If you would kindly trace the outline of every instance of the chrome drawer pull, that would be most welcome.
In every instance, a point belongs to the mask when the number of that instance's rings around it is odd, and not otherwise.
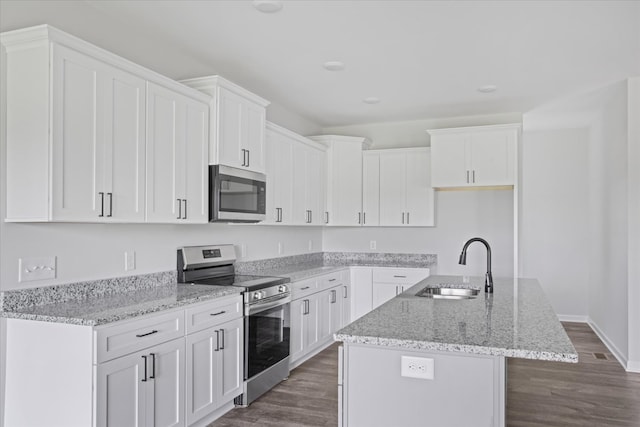
[[[215,316],[220,315],[226,313],[226,311],[222,310],[224,311],[222,311],[215,313],[210,313],[210,316]]]
[[[138,334],[135,336],[139,338],[151,335],[160,332],[157,330],[151,330],[153,331],[143,334]]]
[[[408,276],[404,275],[395,275],[392,277],[397,278],[405,278]]]
[[[307,286],[300,289],[301,290],[306,290],[310,288],[310,286]]]

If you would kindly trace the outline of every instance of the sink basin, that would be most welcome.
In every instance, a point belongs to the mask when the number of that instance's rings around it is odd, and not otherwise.
[[[415,296],[438,299],[453,299],[457,300],[466,299],[470,299],[474,298],[479,294],[480,290],[476,289],[468,288],[440,287],[426,287],[418,292]]]

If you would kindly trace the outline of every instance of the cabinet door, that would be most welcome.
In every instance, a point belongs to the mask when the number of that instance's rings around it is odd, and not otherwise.
[[[306,157],[307,161],[306,186],[305,190],[308,209],[310,210],[310,223],[316,225],[321,225],[325,223],[325,152],[321,150],[313,148],[308,148]]]
[[[218,108],[218,123],[216,147],[217,153],[217,163],[233,167],[244,167],[245,162],[245,158],[242,145],[242,116],[243,102],[242,98],[230,91],[222,87],[219,89]]]
[[[180,112],[181,106],[176,93],[152,83],[147,83],[147,162],[146,218],[148,222],[179,222],[182,218],[181,205],[184,177],[181,175],[184,171],[182,164],[183,147],[178,128],[185,120]]]
[[[291,302],[290,307],[290,360],[293,362],[304,355],[306,347],[305,342],[307,333],[306,332],[306,314],[307,298],[301,298]]]
[[[306,352],[316,348],[320,341],[320,333],[321,329],[320,322],[320,298],[321,292],[307,297],[308,304],[307,309],[307,313],[304,319],[304,326],[306,335],[305,338],[305,342]]]
[[[339,329],[342,327],[342,307],[344,302],[343,297],[343,286],[337,286],[329,291],[330,293],[330,309],[331,317],[330,328],[331,332],[329,338]]]
[[[373,302],[372,297],[373,293],[372,286],[372,268],[368,267],[351,267],[352,315],[352,321],[356,320],[371,311],[373,307]]]
[[[402,286],[395,283],[373,283],[372,290],[372,309],[376,308],[393,298],[402,292]]]
[[[453,135],[442,135],[432,136],[431,143],[431,151],[434,161],[431,168],[432,186],[436,188],[441,187],[446,187],[467,186],[469,181],[469,166],[466,157],[466,146],[469,139],[466,134],[457,134]]]
[[[330,338],[332,334],[333,318],[336,308],[334,301],[334,289],[328,289],[317,295],[319,296],[318,303],[318,323],[319,321],[318,338],[318,342],[324,342]]]
[[[248,150],[246,157],[245,168],[257,172],[264,173],[266,160],[265,139],[265,133],[266,115],[265,108],[254,104],[245,100],[241,118],[242,119],[244,132],[242,136],[242,148]]]
[[[146,363],[150,365],[149,378],[153,380],[148,383],[151,390],[147,395],[147,405],[153,408],[153,421],[146,424],[158,427],[184,426],[185,422],[184,415],[184,409],[185,397],[184,393],[185,351],[185,340],[180,338],[149,349],[147,353],[151,356]]]
[[[104,112],[105,86],[103,76],[107,65],[70,49],[54,44],[53,49],[52,116],[52,215],[54,220],[69,221],[99,221],[102,214],[102,202],[104,196],[102,186],[104,163]]]
[[[219,372],[218,401],[222,404],[230,401],[242,393],[243,383],[243,362],[244,352],[243,329],[243,319],[242,318],[223,324],[219,327],[221,343],[220,344],[220,351],[218,355],[220,361],[219,366]]]
[[[307,167],[307,153],[308,147],[301,144],[294,144],[293,149],[293,202],[292,223],[300,225],[304,224],[308,224],[308,207],[306,203],[306,194],[308,174]]]
[[[218,337],[215,327],[200,331],[186,336],[186,416],[187,426],[191,424],[215,410],[217,406],[218,388],[218,366],[216,354],[219,348]]]
[[[377,153],[371,153],[363,152],[363,226],[378,226],[380,222],[380,215],[379,211],[380,203],[380,155]]]
[[[405,168],[406,164],[405,160],[406,154],[402,152],[393,152],[389,153],[380,154],[380,226],[391,226],[406,225],[406,189]]]
[[[515,140],[513,131],[492,131],[473,134],[470,141],[469,147],[471,163],[471,183],[477,185],[514,185],[514,179],[513,157]]]
[[[208,136],[209,120],[209,108],[207,104],[197,101],[185,97],[184,102],[185,126],[182,131],[183,139],[182,145],[184,154],[183,171],[176,171],[184,177],[184,193],[182,209],[182,217],[189,223],[208,223],[208,211],[209,207],[208,198],[208,158],[209,140]]]
[[[145,190],[144,186],[145,168],[145,80],[114,68],[106,75],[105,100],[106,104],[105,115],[104,176],[103,174],[104,185],[101,190],[104,194],[104,218],[112,221],[144,222]]]
[[[147,384],[149,380],[149,371],[142,352],[130,354],[96,366],[96,383],[97,427],[113,427],[130,426],[141,427],[147,424],[147,416],[145,412],[146,404]]]
[[[406,181],[406,217],[405,225],[412,226],[434,226],[434,191],[430,183],[431,179],[429,171],[431,154],[426,148],[424,151],[415,151],[407,154],[405,171]]]
[[[347,284],[343,284],[340,288],[342,293],[341,297],[342,299],[341,315],[341,319],[340,324],[338,329],[339,329],[351,323],[351,306],[352,302],[351,295],[351,285]]]
[[[328,202],[329,220],[329,225],[356,226],[362,224],[362,144],[347,143],[343,144],[333,143],[330,148],[330,157]]]
[[[266,153],[267,157],[266,164],[267,185],[266,192],[266,219],[263,223],[277,224],[275,223],[287,224],[291,223],[293,183],[293,148],[291,140],[287,137],[271,130],[267,130],[266,135]]]

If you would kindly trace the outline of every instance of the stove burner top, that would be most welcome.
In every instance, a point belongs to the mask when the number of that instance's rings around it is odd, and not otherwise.
[[[291,282],[289,278],[269,276],[245,275],[234,275],[232,276],[228,276],[209,278],[202,278],[194,280],[194,284],[200,284],[224,286],[235,286],[244,288],[246,290],[258,290]]]

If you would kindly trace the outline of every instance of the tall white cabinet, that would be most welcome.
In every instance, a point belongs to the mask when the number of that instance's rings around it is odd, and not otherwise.
[[[181,81],[186,85],[201,91],[211,96],[210,155],[209,164],[220,164],[261,173],[265,173],[266,163],[265,136],[266,108],[270,102],[219,76],[208,76]]]
[[[157,170],[156,179],[165,183],[173,181],[168,188],[176,193],[171,195],[191,204],[192,222],[206,222],[208,218],[197,217],[198,203],[206,207],[207,192],[202,183],[206,172],[206,163],[199,160],[208,153],[208,134],[202,130],[205,125],[196,113],[187,118],[176,114],[174,125],[185,130],[179,135],[170,123],[159,124],[156,110],[148,111],[154,105],[150,97],[162,91],[169,98],[183,100],[192,110],[205,111],[204,118],[208,117],[208,97],[198,92],[49,26],[43,25],[1,34],[0,39],[6,50],[7,124],[7,221],[126,222],[158,221],[158,216],[147,217],[149,171]],[[177,177],[175,167],[157,166],[147,150],[149,145],[171,150],[190,176]],[[199,158],[182,150],[191,145],[205,146],[197,154]],[[162,222],[186,221],[177,215],[161,217]],[[166,208],[179,210],[178,205]]]
[[[308,137],[327,146],[327,186],[326,207],[327,212],[326,225],[355,226],[363,224],[362,196],[362,153],[364,148],[368,147],[370,143],[366,138],[331,135]]]

